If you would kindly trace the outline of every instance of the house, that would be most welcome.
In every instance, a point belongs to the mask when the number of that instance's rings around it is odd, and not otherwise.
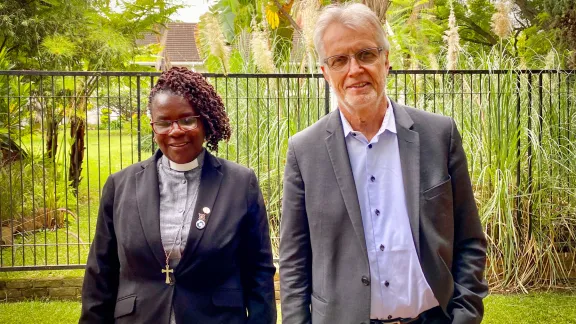
[[[145,34],[143,38],[137,41],[137,45],[142,46],[153,44],[159,44],[161,47],[161,51],[155,61],[136,62],[136,64],[153,67],[158,70],[165,70],[167,66],[184,66],[199,72],[205,72],[204,62],[200,57],[196,45],[195,36],[195,32],[198,27],[196,23],[189,23],[174,22],[166,24],[166,27],[162,27],[160,34],[152,33]]]

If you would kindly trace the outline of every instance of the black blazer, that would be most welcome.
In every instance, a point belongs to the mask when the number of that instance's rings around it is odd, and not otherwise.
[[[276,311],[273,278],[276,269],[273,265],[268,221],[263,199],[254,171],[235,163],[215,157],[206,151],[198,197],[188,238],[182,257],[173,274],[174,285],[165,284],[165,274],[161,272],[165,265],[165,256],[160,237],[159,214],[159,189],[156,162],[163,155],[159,150],[154,156],[111,175],[105,183],[102,193],[95,236],[89,254],[83,286],[81,323],[169,323],[170,311],[173,304],[177,323],[267,323],[276,323]],[[204,207],[210,208],[205,228],[198,230],[195,224]]]

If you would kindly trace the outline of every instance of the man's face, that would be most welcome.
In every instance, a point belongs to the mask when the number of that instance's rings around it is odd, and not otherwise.
[[[341,71],[334,71],[324,64],[320,67],[325,78],[334,90],[337,97],[340,109],[346,109],[350,114],[367,109],[377,109],[386,104],[385,93],[386,79],[389,67],[388,53],[382,52],[376,62],[371,65],[361,64],[354,58],[350,58],[348,64]],[[376,42],[373,36],[365,31],[354,31],[339,23],[333,23],[327,28],[323,37],[324,53],[324,59],[336,55],[352,55],[364,49],[382,46]]]

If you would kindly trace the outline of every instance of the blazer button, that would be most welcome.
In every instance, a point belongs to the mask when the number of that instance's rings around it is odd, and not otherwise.
[[[363,285],[368,286],[370,285],[370,279],[369,281],[368,277],[364,276],[363,275],[361,280],[363,284]]]

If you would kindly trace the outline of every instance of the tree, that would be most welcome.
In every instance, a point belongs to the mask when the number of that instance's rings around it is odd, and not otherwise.
[[[154,31],[156,26],[166,23],[170,17],[180,6],[169,0],[138,0],[96,1],[74,0],[65,1],[47,0],[32,0],[26,1],[8,0],[0,6],[0,48],[7,48],[10,57],[21,69],[82,70],[90,71],[107,70],[129,70],[142,68],[132,64],[133,58],[140,53],[135,41],[145,32]],[[88,99],[97,86],[98,78],[92,77],[72,85],[60,84],[63,92],[71,91],[68,101],[62,104],[64,109],[74,109],[79,112],[72,117],[70,123],[70,135],[72,139],[70,158],[69,176],[72,186],[77,190],[80,181],[81,167],[84,155],[84,140],[86,125],[83,112],[87,109]],[[52,114],[48,125],[58,126],[60,114]],[[49,146],[46,151],[54,153],[54,137],[47,139]],[[57,131],[47,133],[56,137]]]

